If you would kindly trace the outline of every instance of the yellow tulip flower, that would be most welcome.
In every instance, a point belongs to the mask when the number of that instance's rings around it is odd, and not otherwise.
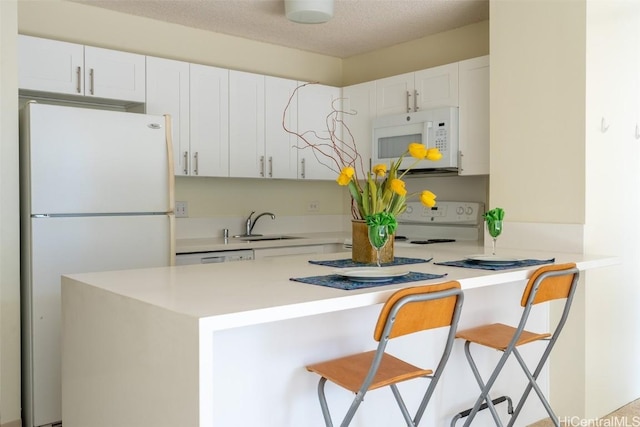
[[[424,144],[414,142],[409,144],[408,149],[411,156],[416,159],[425,159],[428,151]]]
[[[420,199],[422,203],[422,204],[428,207],[432,207],[435,206],[436,202],[436,195],[430,191],[426,190],[425,190],[421,192]]]
[[[405,185],[404,181],[401,180],[396,178],[396,179],[391,180],[390,185],[390,189],[395,193],[401,196],[405,196],[407,194],[407,190],[405,189]]]
[[[381,177],[385,175],[387,171],[387,168],[386,164],[378,164],[373,167],[373,173],[376,175]]]
[[[430,148],[426,150],[425,159],[433,161],[437,161],[441,159],[442,157],[442,153],[436,148]]]
[[[348,166],[343,168],[340,174],[337,178],[336,180],[337,182],[340,186],[344,186],[348,185],[355,173],[355,169],[352,167]]]

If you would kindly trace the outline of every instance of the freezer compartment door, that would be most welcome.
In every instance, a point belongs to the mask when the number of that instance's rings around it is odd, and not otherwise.
[[[60,346],[61,336],[61,278],[62,274],[164,266],[169,265],[171,254],[170,216],[165,215],[149,216],[130,216],[63,218],[35,218],[31,220],[31,250],[30,271],[31,295],[30,302],[31,356],[27,363],[27,369],[31,368],[30,395],[33,399],[29,407],[33,408],[34,425],[47,424],[61,420],[61,350]]]
[[[22,150],[23,167],[30,172],[23,183],[30,194],[31,214],[66,214],[140,212],[167,212],[173,209],[169,204],[170,180],[173,176],[172,167],[169,163],[165,124],[165,117],[139,114],[40,104],[29,104],[24,115]]]

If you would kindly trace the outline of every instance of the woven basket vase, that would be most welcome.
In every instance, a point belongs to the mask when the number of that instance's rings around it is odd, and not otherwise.
[[[352,220],[352,261],[368,264],[376,264],[376,252],[369,242],[368,233],[368,228],[364,220]],[[382,248],[380,255],[381,263],[391,263],[394,259],[394,235],[390,235],[388,243]]]

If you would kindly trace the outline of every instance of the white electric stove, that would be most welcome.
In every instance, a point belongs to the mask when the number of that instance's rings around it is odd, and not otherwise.
[[[484,210],[484,203],[474,202],[437,201],[437,205],[432,208],[426,207],[419,202],[408,202],[406,211],[398,217],[398,227],[396,231],[395,246],[405,247],[426,244],[443,243],[457,241],[472,241],[479,242],[483,241],[484,221],[482,217]]]

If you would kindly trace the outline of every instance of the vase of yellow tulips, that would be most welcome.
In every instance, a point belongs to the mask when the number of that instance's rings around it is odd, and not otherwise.
[[[370,226],[384,223],[388,228],[390,238],[388,243],[384,245],[379,254],[381,263],[392,263],[394,258],[393,235],[397,226],[397,218],[406,208],[406,200],[416,195],[425,206],[432,207],[436,205],[436,195],[429,190],[408,194],[403,179],[410,169],[422,161],[439,161],[442,155],[437,148],[428,148],[423,144],[414,142],[409,144],[405,153],[388,167],[384,164],[375,165],[367,174],[366,180],[362,182],[358,179],[355,169],[351,166],[343,167],[337,179],[339,185],[348,187],[353,202],[352,239],[352,258],[354,262],[369,263],[376,262],[377,251],[371,246],[368,236],[368,230]],[[414,164],[402,172],[398,170],[403,159],[409,155],[415,159]]]
[[[361,171],[366,160],[360,156],[353,134],[346,124],[345,116],[357,114],[356,110],[344,111],[339,108],[340,100],[334,100],[331,105],[331,111],[325,116],[326,130],[289,128],[290,107],[298,92],[308,86],[316,83],[303,83],[294,90],[284,110],[282,125],[286,132],[295,136],[297,140],[296,149],[311,151],[317,160],[338,174],[337,182],[342,186],[348,186],[352,200],[352,257],[355,262],[376,263],[376,251],[369,242],[369,226],[386,225],[385,235],[391,235],[380,251],[381,263],[393,262],[393,234],[397,226],[397,218],[406,208],[406,199],[417,196],[425,206],[432,207],[436,204],[436,195],[427,190],[408,195],[403,178],[414,166],[423,161],[439,161],[443,155],[435,148],[428,148],[423,144],[415,142],[409,144],[405,153],[391,165],[379,164],[366,173],[366,179],[361,182],[354,166],[359,165]],[[405,170],[399,171],[400,164],[407,155],[415,158],[415,163]]]

